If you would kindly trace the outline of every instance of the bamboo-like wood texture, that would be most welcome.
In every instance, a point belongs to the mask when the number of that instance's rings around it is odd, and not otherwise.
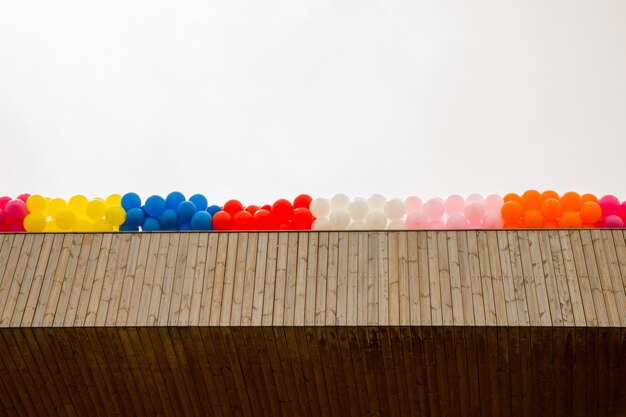
[[[160,415],[284,415],[330,416],[387,415],[433,416],[626,415],[626,242],[624,230],[585,230],[322,232],[44,234],[0,234],[0,413],[7,416]]]

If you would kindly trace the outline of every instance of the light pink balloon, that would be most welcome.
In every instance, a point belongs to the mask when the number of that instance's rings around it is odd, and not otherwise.
[[[464,212],[466,219],[471,223],[481,223],[485,215],[485,208],[483,204],[475,202],[476,203],[471,203],[466,206]]]
[[[484,228],[489,229],[500,229],[504,227],[504,222],[502,218],[500,213],[490,212],[491,213],[487,213],[484,219],[482,224]]]
[[[429,222],[428,228],[431,230],[444,230],[445,228],[445,224],[440,220],[433,220]]]
[[[602,217],[618,214],[620,209],[620,202],[618,198],[612,195],[605,195],[599,199],[598,203],[602,209]]]
[[[475,203],[484,203],[484,198],[479,194],[474,193],[469,195],[468,196],[466,199],[466,204]]]
[[[424,213],[420,211],[412,213],[408,215],[406,219],[406,223],[407,229],[418,230],[427,229],[429,224],[428,216]]]
[[[458,214],[454,214],[450,216],[449,216],[446,222],[446,228],[454,230],[455,229],[466,229],[468,226],[468,222],[464,215]]]
[[[616,215],[609,215],[602,220],[602,227],[605,228],[623,228],[624,226],[624,222],[621,217],[620,217]]]
[[[442,218],[444,213],[444,203],[439,199],[430,199],[424,204],[423,208],[423,212],[427,215],[430,220],[438,220]]]
[[[414,196],[409,196],[405,201],[405,210],[407,215],[408,215],[415,212],[421,211],[423,206],[422,202],[419,198]]]
[[[498,195],[492,194],[487,197],[484,202],[485,209],[487,213],[500,213],[501,209],[504,204],[504,202],[502,197]]]
[[[483,224],[482,220],[478,222],[469,222],[468,228],[471,229],[483,229]]]
[[[448,197],[445,202],[445,213],[449,216],[456,214],[462,214],[465,206],[465,199],[459,195],[453,194]]]

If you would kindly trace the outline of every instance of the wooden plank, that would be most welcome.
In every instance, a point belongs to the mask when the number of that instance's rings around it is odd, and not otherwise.
[[[307,286],[309,277],[307,275],[309,238],[306,233],[290,233],[289,248],[287,256],[287,279],[285,302],[285,325],[303,325],[305,322],[305,311],[307,307],[311,308],[307,292]],[[314,309],[315,298],[312,299]]]
[[[407,246],[407,262],[408,274],[407,278],[409,287],[408,292],[409,303],[410,321],[408,324],[415,326],[421,324],[421,309],[420,280],[418,262],[418,233],[413,231],[406,232]]]
[[[137,290],[137,292],[133,291],[138,301],[131,303],[131,308],[132,312],[129,311],[129,323],[145,326],[148,321],[149,312],[153,290],[156,287],[155,282],[155,275],[157,270],[157,266],[159,262],[159,252],[161,248],[161,238],[166,234],[158,233],[154,233],[149,236],[149,243],[142,275],[141,285]]]
[[[104,281],[95,321],[96,326],[110,326],[114,325],[117,314],[117,308],[119,301],[119,295],[125,271],[128,255],[128,248],[130,244],[131,235],[126,233],[115,236],[115,248],[112,248],[110,256],[111,258],[107,264]]]
[[[274,326],[282,325],[284,322],[284,309],[286,298],[285,299],[287,280],[287,268],[288,246],[288,235],[283,233],[278,235],[278,250],[275,271],[275,280],[274,303],[272,322]]]
[[[580,287],[586,320],[589,326],[608,325],[608,320],[606,310],[601,292],[598,288],[592,289],[592,286],[585,260],[584,251],[582,244],[581,236],[579,230],[568,230],[569,237],[569,241],[572,251],[571,255],[575,265],[576,275],[574,276]],[[564,249],[564,257],[567,256]],[[562,247],[564,246],[562,238]]]
[[[504,301],[506,306],[507,316],[507,321],[510,326],[518,326],[520,322],[518,315],[517,295],[515,286],[516,278],[513,271],[510,255],[510,249],[507,231],[495,231],[495,236],[490,239],[497,240],[497,249],[495,248],[499,254],[500,262],[500,269],[502,276],[504,295]],[[492,249],[494,244],[494,243],[489,242],[492,244]]]
[[[77,234],[73,234],[68,241],[64,241],[64,248],[55,273],[41,324],[45,326],[58,326],[62,324],[67,303],[60,301],[65,299],[69,292],[78,261],[78,257],[82,241],[83,235]]]
[[[539,236],[537,231],[527,231],[526,235],[529,244],[533,284],[537,299],[537,303],[540,317],[540,323],[545,326],[549,326],[554,323],[559,324],[562,322],[560,310],[560,305],[557,292],[555,287],[547,284],[548,276],[544,268],[540,245]]]
[[[572,312],[574,316],[574,321],[577,326],[592,325],[597,325],[597,320],[595,314],[595,310],[593,307],[593,301],[589,293],[583,294],[584,287],[580,287],[575,264],[573,251],[569,234],[567,231],[552,232],[558,235],[558,239],[555,237],[551,242],[551,247],[553,251],[560,251],[563,259],[563,264],[565,271],[570,295],[572,302]],[[584,306],[587,302],[587,307]]]
[[[518,241],[520,254],[521,263],[523,274],[523,280],[525,291],[526,301],[528,308],[530,323],[532,326],[545,325],[545,304],[540,307],[535,284],[535,277],[532,265],[537,263],[532,260],[531,255],[530,244],[527,231],[519,231],[515,233],[515,237]]]
[[[593,254],[594,261],[600,284],[609,315],[610,324],[613,326],[626,326],[626,301],[624,295],[624,288],[621,281],[616,260],[613,263],[613,267],[609,263],[610,249],[605,247],[605,243],[602,235],[606,233],[600,230],[587,230],[585,234],[586,239],[590,238],[592,243],[593,252],[589,251],[589,255]],[[612,279],[612,276],[616,276],[616,280]]]
[[[208,407],[205,399],[203,407],[211,410],[210,414],[216,416],[220,416],[224,415],[223,408],[224,401],[220,401],[220,395],[216,386],[216,382],[209,364],[208,356],[205,351],[205,347],[202,341],[201,334],[197,327],[191,326],[184,329],[179,329],[187,352],[191,352],[190,362],[193,361],[190,365],[194,373],[194,381],[200,385],[201,395],[201,400],[204,396],[208,397],[209,404]]]
[[[537,308],[531,307],[527,299],[526,288],[524,274],[526,273],[522,264],[521,250],[519,241],[517,236],[517,232],[507,231],[508,249],[512,275],[513,277],[513,285],[515,297],[515,302],[519,324],[525,326],[536,323],[535,318],[530,316]]]
[[[103,288],[106,277],[107,265],[109,261],[110,254],[112,251],[113,234],[105,234],[102,238],[99,250],[94,255],[96,259],[96,263],[90,288],[85,289],[80,301],[79,308],[79,313],[75,323],[80,326],[93,326],[96,320],[100,301]],[[91,274],[91,264],[88,268],[88,273]],[[83,305],[83,299],[84,301],[86,305]]]
[[[285,376],[282,370],[276,342],[275,329],[270,327],[262,327],[261,331],[263,335],[267,351],[269,361],[267,362],[270,364],[274,382],[276,389],[276,394],[282,415],[285,416],[296,415],[296,410],[292,408],[296,405],[291,403],[295,400],[288,397]]]
[[[396,233],[387,233],[388,255],[388,324],[394,326],[400,325],[400,278],[399,241],[402,235],[399,231]]]
[[[328,357],[324,360],[325,370],[326,374],[334,373],[335,382],[337,389],[337,396],[338,406],[335,408],[341,416],[355,415],[357,408],[352,406],[352,401],[356,400],[354,395],[355,391],[349,392],[347,378],[354,378],[354,374],[346,375],[350,371],[347,371],[342,361],[339,338],[337,331],[337,327],[333,326],[318,327],[318,332],[324,332],[323,339],[327,342],[326,346]],[[333,240],[332,235],[338,233],[331,233],[330,240]],[[327,375],[327,380],[331,377]]]
[[[25,237],[19,256],[15,272],[12,277],[5,277],[7,290],[5,291],[4,298],[0,298],[4,301],[4,309],[0,304],[0,327],[5,327],[9,326],[12,316],[17,314],[18,304],[18,299],[22,290],[22,285],[28,285],[39,256],[39,250],[41,246],[43,235],[29,235]]]
[[[23,274],[28,258],[34,237],[34,235],[18,234],[13,239],[8,256],[4,252],[3,257],[3,262],[0,266],[0,300],[7,300],[8,306],[11,314],[16,301],[16,294],[13,300],[8,300],[8,296],[10,291],[11,286],[14,286],[21,282]],[[0,320],[4,317],[3,312],[6,308],[0,308]],[[0,327],[5,327],[9,324],[2,321]],[[23,247],[27,253],[21,256]],[[10,313],[7,310],[7,315]]]
[[[260,407],[258,403],[258,397],[255,390],[249,389],[251,388],[245,384],[248,379],[248,369],[244,366],[245,362],[238,356],[234,338],[229,327],[221,327],[219,328],[214,328],[213,336],[217,338],[221,335],[222,342],[224,346],[224,351],[221,350],[221,346],[218,339],[216,342],[218,354],[224,358],[225,363],[229,364],[228,368],[232,377],[241,408],[242,415],[251,415],[253,409],[258,410]]]
[[[198,237],[196,255],[196,260],[192,268],[193,277],[189,277],[193,280],[191,287],[191,296],[189,314],[187,321],[188,325],[198,325],[200,321],[200,316],[203,300],[203,293],[207,277],[206,273],[207,267],[208,245],[209,239],[209,233],[200,233]]]
[[[393,345],[392,334],[397,327],[391,326],[380,326],[377,328],[379,335],[379,344],[382,358],[382,362],[387,390],[387,396],[391,415],[407,415],[408,411],[408,395],[406,392],[406,381],[398,380],[399,376],[403,375],[403,372],[398,373],[398,370],[395,365],[399,358],[398,357],[401,351],[398,344]],[[398,352],[394,352],[397,348]],[[399,340],[395,339],[396,343]]]
[[[508,330],[509,360],[509,366],[511,390],[511,415],[515,417],[521,417],[523,410],[522,403],[523,399],[522,394],[522,377],[520,343],[520,331],[519,327],[511,326]]]
[[[436,357],[434,343],[433,331],[436,327],[424,327],[420,328],[421,334],[417,338],[421,342],[425,367],[426,386],[428,391],[428,399],[430,415],[434,417],[439,416],[446,416],[447,407],[448,405],[441,400],[439,391],[440,387],[437,371]],[[416,345],[414,340],[414,351]],[[414,332],[414,339],[416,335]]]
[[[324,325],[329,326],[334,326],[338,324],[338,307],[339,281],[341,281],[343,288],[347,290],[347,259],[345,263],[341,262],[342,268],[340,272],[340,264],[339,239],[339,232],[328,232],[327,279],[325,317]],[[347,250],[341,253],[343,258],[347,258]],[[342,324],[346,324],[345,315]],[[342,239],[344,241],[347,243],[347,239]],[[335,338],[337,334],[333,334]]]
[[[209,273],[209,280],[212,276],[212,288],[211,305],[208,320],[209,325],[219,325],[222,303],[224,292],[224,284],[226,269],[226,262],[229,238],[227,233],[219,233],[218,237],[214,271],[212,275],[210,270]]]
[[[37,297],[30,297],[27,303],[26,316],[24,322],[34,326],[40,326],[44,324],[44,318],[48,309],[52,310],[52,306],[48,306],[51,295],[55,292],[60,292],[60,287],[70,255],[70,247],[73,239],[73,235],[67,234],[58,234],[55,239],[49,261],[46,267],[45,271],[40,271],[42,276],[42,285]]]
[[[343,368],[343,374],[345,375],[348,394],[348,398],[350,402],[351,415],[355,416],[364,415],[367,411],[366,407],[367,399],[367,394],[364,379],[358,379],[362,372],[362,368],[356,366],[357,358],[352,355],[351,346],[351,338],[354,333],[351,327],[347,327],[339,326],[334,329],[337,331]],[[348,233],[349,236],[353,233]]]
[[[506,300],[507,294],[505,287],[503,270],[506,266],[502,266],[498,255],[499,247],[497,232],[490,231],[479,232],[479,242],[488,249],[489,269],[493,281],[492,286],[494,294],[494,302],[496,309],[496,320],[499,325],[510,325],[508,315],[510,308],[507,304]]]
[[[482,381],[480,380],[478,367],[484,363],[479,361],[477,350],[477,340],[475,331],[475,327],[462,327],[463,334],[465,341],[465,348],[466,352],[469,384],[470,400],[470,405],[471,415],[480,415],[483,410],[485,414],[488,414],[488,408],[482,408],[483,400],[485,394],[480,391],[487,388],[485,386],[481,388]]]
[[[430,292],[430,313],[432,324],[436,326],[443,324],[443,309],[441,295],[441,287],[439,266],[437,248],[437,234],[433,231],[427,231],[426,235],[428,254],[428,272]]]
[[[488,251],[488,246],[485,231],[470,232],[472,234],[476,233],[478,258],[480,267],[480,280],[482,287],[483,300],[485,304],[485,319],[488,326],[498,324],[498,317],[502,317],[503,314],[502,309],[504,296],[498,290],[494,291],[494,281],[490,265],[490,259]]]
[[[260,363],[260,369],[262,373],[264,386],[266,388],[271,412],[269,415],[276,416],[282,415],[283,406],[280,402],[278,395],[277,383],[274,377],[264,336],[264,332],[261,327],[252,327],[251,330],[254,340],[254,344]]]
[[[136,318],[139,305],[138,299],[140,299],[146,267],[147,260],[152,234],[136,234],[139,238],[134,250],[131,242],[131,251],[122,289],[122,295],[120,300],[116,322],[120,325],[131,325],[136,323]]]
[[[345,398],[341,398],[339,395],[337,379],[335,377],[332,359],[330,352],[329,343],[326,333],[325,328],[320,326],[318,326],[311,328],[317,342],[317,346],[325,383],[327,390],[330,414],[333,416],[341,416],[347,414],[344,406]]]
[[[236,257],[234,263],[232,282],[232,299],[223,298],[223,312],[226,304],[230,304],[230,315],[225,317],[223,316],[221,320],[221,325],[240,325],[241,323],[243,304],[245,276],[246,274],[246,262],[248,255],[248,243],[249,233],[243,232],[235,235],[237,237],[236,248]],[[232,248],[229,245],[229,250]]]
[[[540,234],[540,240],[542,257],[544,264],[544,268],[546,283],[549,292],[555,292],[551,299],[558,300],[558,305],[551,305],[551,310],[557,313],[552,315],[553,323],[559,325],[572,326],[576,325],[572,304],[573,298],[570,294],[569,288],[567,284],[567,276],[559,240],[558,233],[554,231],[547,231]]]
[[[361,269],[361,257],[358,256],[363,234],[352,232],[347,232],[347,239],[342,237],[344,234],[339,235],[340,252],[345,255],[345,260],[341,265],[339,272],[347,270],[346,283],[341,280],[342,275],[338,275],[338,320],[339,324],[344,323],[348,325],[355,325],[362,322],[364,315],[360,313],[362,308],[364,311],[364,299],[361,297],[362,293],[366,294],[366,281],[359,278],[366,273]],[[345,316],[345,321],[340,320]],[[358,285],[360,280],[362,284]]]
[[[329,241],[329,234],[325,232],[321,232],[317,234],[311,234],[309,245],[309,256],[308,260],[309,264],[313,263],[317,264],[315,280],[310,284],[312,290],[314,282],[316,285],[314,299],[307,289],[308,297],[306,301],[307,308],[315,300],[314,307],[314,320],[311,320],[309,307],[306,311],[308,313],[305,319],[305,324],[309,325],[314,324],[319,326],[326,324],[327,308],[327,298],[329,295],[329,267],[328,263]],[[318,247],[316,252],[311,245]],[[313,235],[317,238],[317,242],[313,239]]]
[[[184,297],[185,286],[189,292],[187,283],[191,280],[187,278],[188,271],[187,266],[190,263],[195,262],[195,258],[197,253],[197,247],[193,252],[189,250],[193,246],[192,237],[195,236],[197,241],[197,233],[185,233],[180,236],[177,255],[175,259],[175,265],[173,275],[173,282],[169,304],[161,304],[160,316],[164,317],[162,322],[172,326],[178,324]]]
[[[268,233],[267,258],[266,263],[265,282],[264,297],[262,317],[262,325],[271,325],[273,321],[274,304],[276,289],[276,283],[278,239],[278,233]]]
[[[217,258],[218,242],[220,234],[212,233],[208,233],[207,255],[206,253],[207,259],[205,265],[203,284],[202,295],[198,325],[203,326],[209,325],[210,319],[210,314],[212,309],[213,295],[216,278]]]
[[[446,379],[446,383],[448,387],[448,397],[450,401],[450,408],[452,415],[458,416],[462,414],[460,401],[461,397],[460,391],[461,392],[456,352],[456,344],[454,334],[453,326],[444,326],[440,331],[442,336],[444,356],[445,360]]]
[[[259,233],[250,233],[248,236],[247,254],[246,258],[243,289],[243,296],[242,300],[240,325],[248,325],[252,322],[253,302],[255,295],[255,281],[257,258]]]
[[[453,323],[455,326],[468,324],[468,320],[464,314],[471,314],[471,318],[470,323],[473,322],[473,311],[471,311],[463,304],[463,295],[464,291],[461,280],[464,278],[467,279],[467,276],[462,277],[459,256],[459,251],[457,243],[457,231],[451,231],[447,233],[448,258],[450,277],[452,303]],[[471,298],[471,291],[469,291],[469,282],[464,282],[467,286],[465,290],[466,296]]]
[[[95,234],[91,243],[91,248],[89,252],[82,279],[81,285],[77,287],[79,293],[77,303],[74,314],[70,314],[71,308],[66,313],[66,321],[67,325],[80,326],[84,325],[88,311],[88,307],[97,269],[102,248],[102,243],[104,239],[105,235],[101,234]],[[77,280],[74,285],[78,284]]]
[[[176,234],[170,234],[164,268],[163,277],[160,295],[160,300],[158,301],[158,312],[155,310],[153,314],[156,318],[155,325],[163,326],[168,323],[170,306],[174,289],[174,285],[179,248],[179,246],[185,247],[184,239],[188,239],[178,233]],[[181,245],[181,239],[183,239],[183,243]],[[155,299],[155,305],[157,302]],[[157,266],[157,271],[159,270]],[[157,277],[159,276],[157,272]]]
[[[437,243],[437,251],[439,271],[438,277],[440,285],[442,316],[442,323],[447,326],[454,324],[454,319],[452,293],[451,284],[450,269],[448,251],[447,232],[439,231],[441,232],[435,232]]]
[[[52,236],[48,236],[41,234],[35,236],[32,247],[32,252],[25,269],[23,279],[16,298],[15,308],[11,309],[6,304],[5,307],[7,311],[9,326],[14,327],[20,326],[24,315],[28,298],[33,286],[35,287],[35,291],[39,291],[40,280],[36,280],[36,272],[40,264],[43,262],[47,263],[48,256],[50,252],[53,239]],[[8,310],[13,310],[9,317]]]
[[[268,232],[262,232],[258,234],[257,247],[256,263],[254,271],[254,292],[252,308],[252,312],[250,324],[254,326],[259,326],[262,322],[262,317],[264,302],[264,295],[265,287],[268,246]]]
[[[598,250],[600,251],[604,250],[605,256],[605,267],[601,269],[611,283],[616,301],[622,327],[626,327],[626,299],[625,286],[621,279],[621,272],[618,258],[616,250],[616,245],[613,239],[613,233],[609,231],[603,231],[598,233],[594,230],[594,234],[599,239],[598,246],[599,246]]]
[[[468,231],[465,235],[467,239],[467,243],[465,252],[467,253],[471,286],[473,306],[474,308],[474,319],[477,326],[484,326],[487,322],[488,308],[485,302],[486,299],[483,293],[481,276],[480,263],[476,233],[472,231]],[[465,242],[461,240],[459,242],[462,246]],[[490,324],[494,318],[490,318],[489,320]],[[491,304],[488,309],[492,311]]]
[[[164,289],[166,269],[171,240],[175,236],[172,234],[161,234],[159,242],[156,263],[154,270],[152,282],[152,288],[145,318],[145,322],[141,323],[144,325],[153,325],[158,324],[160,304]]]
[[[176,278],[182,282],[182,288],[180,298],[180,303],[173,304],[170,319],[170,323],[178,325],[188,325],[190,321],[191,307],[192,299],[196,277],[196,271],[199,267],[196,260],[198,256],[200,233],[188,233],[189,239],[187,250],[187,256],[184,263],[184,268],[181,275]],[[177,310],[179,314],[175,314]]]
[[[225,380],[225,376],[222,371],[225,363],[220,362],[212,336],[210,327],[201,327],[198,332],[200,339],[195,342],[201,346],[198,348],[204,351],[200,356],[206,357],[204,364],[205,380],[213,380],[215,389],[218,395],[222,412],[225,416],[234,415],[241,412],[235,395],[233,400],[233,394],[232,390],[227,389],[227,384]]]
[[[383,277],[379,276],[380,272],[379,261],[380,263],[380,245],[378,232],[367,232],[368,246],[367,252],[361,252],[360,256],[367,256],[367,302],[366,311],[367,317],[365,321],[368,325],[377,325],[379,322],[379,314],[381,301],[380,296],[384,286],[386,292],[387,286],[387,282],[383,281]]]

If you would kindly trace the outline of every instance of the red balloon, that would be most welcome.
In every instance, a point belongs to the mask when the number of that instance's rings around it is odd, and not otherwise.
[[[25,202],[19,199],[15,199],[8,202],[4,209],[7,220],[12,223],[21,223],[27,214],[28,212]]]
[[[246,211],[253,215],[254,215],[255,212],[259,210],[259,207],[255,205],[250,205],[246,207],[245,210]]]
[[[285,223],[289,221],[293,213],[293,208],[292,203],[285,199],[278,199],[272,206],[272,212],[279,223]]]
[[[25,202],[26,204],[26,202],[30,196],[30,195],[31,194],[25,193],[20,195],[16,198],[19,199]]]
[[[224,211],[220,211],[214,214],[212,218],[212,223],[214,230],[230,230],[231,227],[232,217],[228,212]]]
[[[309,209],[300,207],[302,208],[296,208],[293,213],[293,225],[296,230],[310,230],[313,222],[314,218],[312,214]]]
[[[7,196],[3,196],[5,197],[0,197],[0,209],[4,209],[7,203],[12,200],[12,198]]]
[[[288,221],[288,222],[281,223],[278,228],[280,230],[294,230],[294,226],[292,221]]]
[[[0,230],[5,230],[2,228],[4,228],[6,221],[6,216],[3,209],[0,209]]]
[[[264,205],[260,208],[269,212],[273,211],[272,210],[272,206],[268,204]]]
[[[247,211],[242,210],[236,214],[233,218],[232,223],[232,230],[254,230],[253,215]]]
[[[25,232],[22,222],[18,222],[16,223],[10,223],[6,226],[6,230],[9,232]]]
[[[301,194],[294,199],[293,207],[297,209],[298,208],[304,208],[309,209],[310,205],[312,201],[312,197],[306,194]]]
[[[254,229],[259,230],[274,230],[277,228],[274,224],[273,217],[269,210],[262,209],[258,209],[254,214],[253,219]]]
[[[232,216],[245,209],[244,208],[242,204],[242,203],[235,199],[227,201],[224,205],[223,210],[224,211],[228,213]]]

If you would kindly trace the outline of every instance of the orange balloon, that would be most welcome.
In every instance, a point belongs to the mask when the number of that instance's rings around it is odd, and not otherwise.
[[[567,211],[563,213],[559,220],[559,228],[580,228],[583,222],[578,213],[571,211]]]
[[[561,198],[561,203],[564,211],[578,212],[582,202],[581,198],[579,194],[575,192],[566,192]]]
[[[541,195],[538,191],[534,190],[526,190],[521,197],[522,201],[522,205],[525,210],[538,209],[541,207],[541,201],[542,203]]]
[[[546,190],[541,194],[542,200],[543,201],[544,201],[550,198],[557,199],[557,200],[560,198],[558,193],[556,191],[550,190]]]
[[[580,210],[580,216],[582,220],[586,223],[590,223],[592,224],[596,222],[601,219],[602,215],[602,210],[598,203],[591,201],[587,201],[581,205]]]
[[[542,227],[544,223],[543,217],[540,211],[535,209],[531,209],[533,210],[528,210],[524,213],[523,218],[523,224],[525,228],[537,229]]]
[[[503,200],[505,203],[511,201],[515,201],[521,204],[522,200],[520,196],[518,194],[514,193],[508,193],[510,194],[506,194],[503,198]]]
[[[502,207],[501,211],[502,217],[505,223],[518,224],[524,212],[522,206],[519,202],[515,201],[507,201]]]
[[[581,227],[584,228],[596,228],[596,225],[587,223],[583,223]]]
[[[559,225],[555,222],[552,221],[548,221],[544,223],[544,229],[556,229],[558,226]]]
[[[519,223],[505,223],[504,226],[505,229],[520,229],[522,228],[522,224],[518,222]]]
[[[563,209],[561,203],[558,199],[552,198],[547,198],[542,204],[541,208],[541,212],[543,216],[546,220],[552,221],[556,221],[562,213]]]
[[[587,193],[582,195],[581,198],[582,203],[589,202],[598,202],[598,198],[595,195]]]

